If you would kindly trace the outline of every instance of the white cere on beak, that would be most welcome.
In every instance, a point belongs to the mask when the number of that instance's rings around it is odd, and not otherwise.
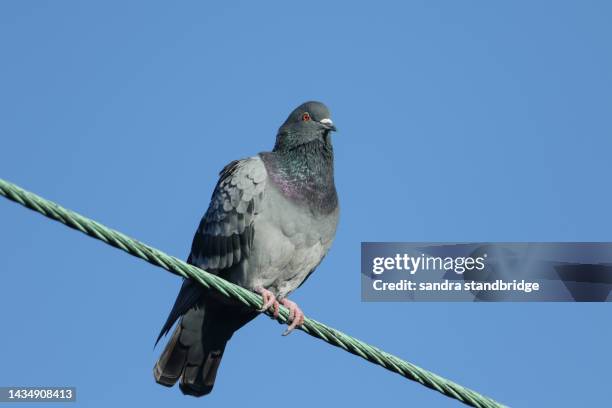
[[[323,118],[325,119],[320,120],[320,123],[327,125],[332,126],[333,124],[332,120],[328,118]]]

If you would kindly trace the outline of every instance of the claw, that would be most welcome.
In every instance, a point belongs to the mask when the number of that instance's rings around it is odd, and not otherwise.
[[[283,299],[280,303],[289,309],[289,318],[290,324],[286,330],[282,335],[285,336],[289,335],[294,329],[300,326],[304,323],[304,314],[294,301],[293,302],[288,299]]]
[[[278,314],[279,305],[274,294],[270,291],[264,288],[260,287],[255,289],[255,292],[259,293],[263,298],[263,304],[259,311],[264,312],[273,306],[274,308],[274,312],[277,316]]]

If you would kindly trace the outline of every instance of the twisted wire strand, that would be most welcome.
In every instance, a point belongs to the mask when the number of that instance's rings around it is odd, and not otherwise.
[[[212,288],[224,296],[238,301],[254,309],[260,309],[263,304],[262,297],[252,292],[145,244],[97,222],[23,189],[10,182],[0,179],[0,195],[21,205],[125,252],[182,277],[194,279],[206,288]],[[501,408],[505,406],[485,396],[426,370],[315,320],[306,317],[300,329],[310,335],[389,370],[472,407],[481,408]],[[282,306],[277,320],[282,323],[288,323],[289,310]],[[265,312],[272,318],[272,312]]]

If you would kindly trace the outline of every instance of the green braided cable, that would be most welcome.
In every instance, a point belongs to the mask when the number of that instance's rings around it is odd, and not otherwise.
[[[0,179],[0,194],[7,198],[56,221],[106,243],[182,277],[194,279],[206,288],[212,288],[227,297],[238,301],[254,309],[260,309],[263,304],[262,297],[252,292],[160,251],[99,223],[25,190],[12,183]],[[410,363],[310,318],[305,318],[304,324],[300,328],[304,332],[380,366],[473,407],[482,408],[499,408],[503,405],[487,397]],[[287,323],[289,313],[287,309],[281,306],[277,320],[282,323]],[[272,312],[266,312],[270,317]]]

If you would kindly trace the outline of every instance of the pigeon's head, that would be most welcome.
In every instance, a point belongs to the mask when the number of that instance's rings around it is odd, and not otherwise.
[[[296,108],[288,117],[278,131],[276,143],[274,150],[284,150],[293,148],[316,140],[320,140],[326,144],[330,144],[330,133],[336,129],[330,117],[330,113],[327,107],[321,102],[312,101],[304,103]]]

